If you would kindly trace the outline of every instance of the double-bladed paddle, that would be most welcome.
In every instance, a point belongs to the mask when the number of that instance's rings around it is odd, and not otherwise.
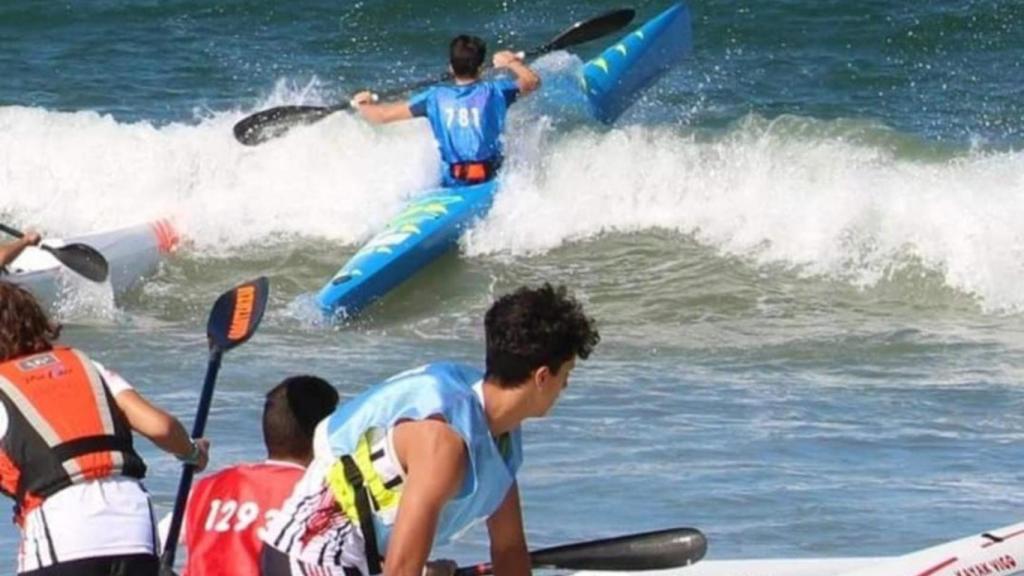
[[[313,123],[335,112],[351,108],[351,103],[347,101],[328,107],[318,106],[294,105],[280,106],[261,111],[247,117],[235,124],[233,131],[237,140],[244,145],[256,145],[283,134],[293,127],[300,125]],[[527,51],[523,54],[524,58],[533,58],[549,52],[585,43],[605,36],[623,28],[633,20],[636,12],[632,9],[617,9],[585,21],[577,22],[547,43]],[[422,80],[385,93],[387,97],[439,83],[449,81],[452,77],[450,73]]]
[[[105,282],[109,274],[109,264],[103,255],[95,249],[87,245],[78,243],[73,243],[58,247],[49,246],[45,244],[39,244],[39,248],[50,253],[66,267],[94,282]],[[21,239],[25,234],[16,229],[0,224],[0,231]]]
[[[703,558],[707,548],[707,540],[701,532],[692,528],[675,528],[565,545],[538,550],[530,553],[532,568],[556,568],[574,570],[628,571],[654,570],[686,566]],[[482,576],[494,573],[490,563],[458,568],[455,576]]]
[[[256,330],[263,316],[269,293],[269,281],[264,276],[240,285],[221,295],[215,303],[208,320],[207,333],[210,348],[208,366],[192,432],[192,438],[202,437],[211,403],[216,379],[223,354],[248,340]],[[171,574],[185,509],[195,469],[192,464],[184,464],[169,528],[161,561],[161,574]]]

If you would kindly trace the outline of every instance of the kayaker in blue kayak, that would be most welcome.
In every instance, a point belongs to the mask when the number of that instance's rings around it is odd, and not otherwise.
[[[481,76],[486,55],[486,44],[476,36],[459,35],[450,42],[450,69],[454,83],[435,86],[415,95],[406,102],[388,103],[374,103],[374,95],[367,90],[356,94],[353,103],[368,121],[379,124],[424,117],[429,120],[443,162],[442,183],[449,187],[481,183],[493,178],[502,164],[503,157],[501,141],[508,107],[519,98],[536,90],[540,85],[540,78],[512,51],[497,51],[492,60],[494,68],[510,70],[516,78],[500,77],[494,80],[483,80]]]
[[[486,520],[495,575],[528,576],[532,569],[525,538],[516,475],[523,459],[520,426],[525,419],[545,416],[561,395],[578,358],[586,360],[600,339],[593,321],[564,289],[546,284],[538,288],[522,288],[497,300],[485,314],[486,371],[460,364],[435,363],[398,374],[340,405],[314,432],[314,460],[265,532],[260,572],[265,576],[309,574],[340,576],[452,576],[455,563],[444,559],[427,562],[432,549],[479,521]]]

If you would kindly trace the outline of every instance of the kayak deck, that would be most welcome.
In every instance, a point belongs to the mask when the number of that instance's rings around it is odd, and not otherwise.
[[[382,230],[365,243],[321,289],[316,298],[317,304],[325,316],[334,319],[345,319],[351,317],[413,275],[457,244],[463,232],[489,210],[500,183],[496,179],[481,184],[454,188],[441,188],[429,191],[412,202]]]

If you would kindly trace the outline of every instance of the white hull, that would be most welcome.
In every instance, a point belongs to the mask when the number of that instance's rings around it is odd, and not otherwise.
[[[632,573],[645,576],[835,576],[882,562],[891,559],[884,557],[866,557],[864,558],[842,558],[772,559],[708,560],[703,560],[689,567],[673,569]],[[577,572],[573,576],[610,576],[614,574],[622,576],[622,572]]]
[[[177,246],[178,236],[172,225],[165,219],[126,228],[59,239],[46,238],[43,242],[53,247],[74,243],[86,244],[96,249],[107,259],[110,269],[108,283],[115,299],[131,289],[156,272],[160,261]],[[0,277],[5,281],[13,282],[31,291],[46,308],[54,309],[63,298],[77,286],[84,286],[91,283],[61,265],[50,253],[35,247],[29,247],[8,267],[8,274]]]

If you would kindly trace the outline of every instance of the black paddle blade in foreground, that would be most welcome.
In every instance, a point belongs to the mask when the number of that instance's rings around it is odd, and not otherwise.
[[[254,146],[283,134],[290,129],[296,126],[315,122],[332,113],[348,107],[347,102],[342,105],[329,107],[294,105],[280,106],[261,111],[247,117],[237,123],[233,129],[236,140],[247,146]]]
[[[267,278],[261,277],[240,285],[221,295],[215,303],[208,320],[207,333],[211,347],[225,352],[245,342],[253,335],[261,320],[265,310],[269,293],[269,282]]]
[[[530,555],[534,566],[546,566],[582,570],[652,570],[683,566],[700,560],[706,552],[707,540],[701,532],[692,528],[675,528],[568,545],[542,550]]]
[[[560,34],[547,44],[525,53],[530,57],[582,44],[606,36],[627,26],[635,18],[635,10],[626,8],[613,10],[588,20],[578,22]]]
[[[534,568],[544,567],[577,570],[628,571],[653,570],[680,567],[699,561],[706,554],[707,542],[701,531],[691,528],[676,528],[577,543],[538,550],[530,553],[531,563]],[[474,566],[459,568],[455,576],[482,576],[493,573],[489,562]]]
[[[41,243],[39,247],[50,253],[65,266],[93,282],[101,283],[106,281],[109,275],[109,266],[107,260],[100,252],[88,245],[77,243],[73,243],[60,247],[52,247]]]

